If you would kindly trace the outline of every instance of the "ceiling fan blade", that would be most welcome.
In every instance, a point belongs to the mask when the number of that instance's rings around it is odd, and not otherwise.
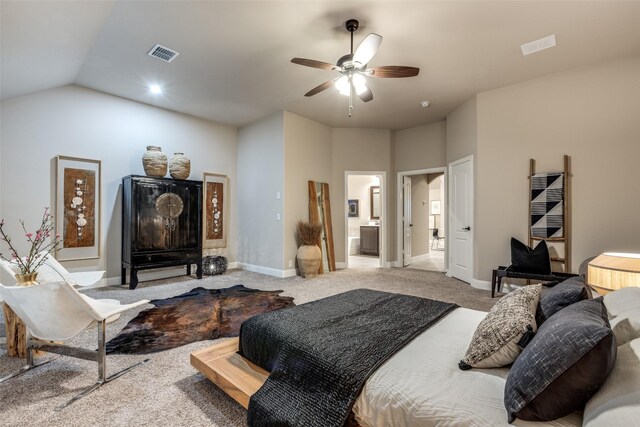
[[[291,59],[291,62],[300,65],[316,68],[328,70],[333,70],[337,66],[325,62],[302,58],[296,58]]]
[[[418,75],[420,69],[415,67],[399,66],[380,66],[378,67],[373,67],[368,69],[366,74],[372,77],[383,78],[397,78],[412,77]]]
[[[364,86],[366,87],[366,90],[358,94],[359,98],[364,102],[368,102],[372,100],[373,100],[373,95],[371,90],[368,86]]]
[[[356,50],[353,57],[353,61],[359,63],[363,65],[367,64],[373,57],[376,53],[382,41],[382,36],[374,33],[371,33],[362,41]]]
[[[305,96],[308,97],[312,96],[327,89],[333,85],[334,83],[339,77],[338,78],[327,81],[317,86],[306,93]]]

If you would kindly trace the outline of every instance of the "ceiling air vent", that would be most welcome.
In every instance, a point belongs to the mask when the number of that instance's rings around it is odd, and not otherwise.
[[[163,61],[166,62],[170,62],[174,60],[179,54],[178,52],[164,46],[157,44],[148,52],[148,55]]]
[[[555,33],[551,35],[522,45],[521,46],[522,54],[526,56],[527,55],[543,50],[557,46],[556,45]]]

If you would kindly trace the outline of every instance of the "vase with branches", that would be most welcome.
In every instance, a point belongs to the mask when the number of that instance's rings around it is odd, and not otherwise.
[[[297,234],[297,238],[299,246],[297,256],[298,266],[302,277],[309,278],[317,276],[322,258],[322,253],[318,245],[322,232],[322,225],[318,223],[299,221],[296,228]]]
[[[5,225],[4,219],[0,221],[0,240],[4,242],[9,249],[10,256],[6,256],[0,252],[0,257],[19,269],[21,273],[15,274],[19,284],[35,284],[35,276],[39,267],[45,262],[46,256],[54,250],[60,243],[60,235],[54,232],[55,225],[53,217],[50,212],[49,208],[45,208],[42,216],[40,225],[36,230],[32,232],[28,230],[23,220],[19,220],[27,240],[30,245],[27,254],[21,257],[13,244],[11,238],[4,229]],[[32,277],[17,277],[20,275]]]

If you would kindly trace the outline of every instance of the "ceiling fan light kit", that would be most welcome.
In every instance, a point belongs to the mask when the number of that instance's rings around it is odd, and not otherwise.
[[[334,85],[340,93],[349,97],[349,106],[348,113],[351,118],[353,107],[353,96],[354,92],[364,103],[373,100],[373,95],[367,83],[366,77],[387,78],[397,78],[412,77],[418,75],[420,68],[403,66],[384,66],[367,68],[368,63],[377,52],[382,41],[382,36],[372,33],[365,38],[354,52],[353,47],[353,34],[359,27],[359,22],[353,18],[345,22],[345,27],[351,36],[351,53],[343,56],[338,60],[335,66],[325,62],[302,58],[293,58],[291,62],[299,65],[339,72],[340,76],[319,85],[307,92],[305,96],[309,97],[321,92]]]

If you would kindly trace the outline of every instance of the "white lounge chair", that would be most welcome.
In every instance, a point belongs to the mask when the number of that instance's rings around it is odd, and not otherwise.
[[[37,270],[38,274],[37,279],[38,283],[46,283],[51,282],[66,281],[80,287],[91,286],[98,282],[103,276],[106,271],[96,271],[70,272],[50,254],[48,253],[40,255],[45,255],[45,260]],[[1,260],[1,264],[4,270],[8,273],[12,275],[20,272],[17,263]]]
[[[61,409],[92,392],[105,383],[122,375],[137,366],[147,361],[140,362],[109,377],[106,376],[105,327],[108,319],[130,309],[146,304],[149,300],[143,300],[130,304],[121,305],[116,300],[96,300],[79,293],[70,282],[52,282],[29,286],[14,286],[8,287],[0,284],[0,296],[24,323],[27,329],[27,364],[20,371],[0,379],[0,383],[21,374],[34,367],[34,351],[39,350],[98,362],[98,382],[87,389],[57,409]],[[79,348],[55,343],[51,341],[66,341],[97,324],[98,338],[98,351]]]

